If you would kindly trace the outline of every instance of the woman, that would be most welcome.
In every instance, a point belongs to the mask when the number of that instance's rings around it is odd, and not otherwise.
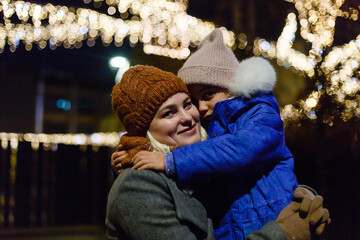
[[[107,214],[107,233],[109,239],[214,239],[211,221],[207,219],[206,211],[198,201],[191,196],[191,192],[185,191],[174,182],[163,174],[150,171],[134,171],[128,168],[121,173],[114,183],[109,194]],[[129,133],[122,138],[132,139],[131,146],[138,146],[136,150],[153,148],[159,151],[166,146],[158,142],[155,138],[169,146],[184,145],[200,141],[200,119],[198,111],[192,104],[186,87],[182,81],[174,75],[149,66],[137,66],[128,70],[123,76],[121,82],[114,87],[112,94],[112,103],[114,110]],[[151,139],[152,143],[148,140],[145,136]]]
[[[136,171],[126,168],[117,178],[110,191],[108,201],[106,222],[108,239],[173,239],[214,239],[212,224],[200,202],[193,197],[191,189],[181,186],[161,173],[146,170]],[[128,132],[121,140],[126,139],[123,149],[129,149],[128,154],[133,156],[141,150],[168,151],[172,147],[176,147],[191,144],[201,140],[201,135],[206,136],[205,132],[201,130],[199,111],[192,105],[186,85],[175,75],[150,66],[135,66],[125,72],[120,83],[115,86],[112,93],[112,106]],[[298,239],[310,239],[309,222],[312,218],[312,224],[324,223],[329,217],[321,206],[322,198],[305,198],[301,191],[298,195],[304,198],[303,204],[293,203],[284,209],[277,220],[277,224],[269,222],[261,231],[249,235],[247,239],[283,239],[291,237]],[[298,209],[302,209],[309,214],[304,218],[299,217]]]

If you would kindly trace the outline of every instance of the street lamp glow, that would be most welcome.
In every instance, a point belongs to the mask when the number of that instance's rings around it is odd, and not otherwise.
[[[110,60],[110,66],[114,68],[118,68],[118,71],[116,75],[115,80],[116,83],[120,82],[121,79],[123,74],[130,68],[130,64],[127,58],[121,57],[115,57],[111,59]]]
[[[129,68],[130,66],[129,62],[126,58],[122,57],[115,57],[111,59],[110,60],[110,65],[115,68]]]

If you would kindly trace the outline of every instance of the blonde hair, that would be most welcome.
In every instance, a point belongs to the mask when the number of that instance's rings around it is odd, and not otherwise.
[[[156,152],[163,152],[163,153],[167,152],[171,152],[172,148],[169,146],[165,144],[161,143],[155,139],[149,131],[149,129],[146,134],[146,137],[149,139],[153,150],[151,151]],[[207,134],[206,130],[202,127],[200,127],[200,140],[202,141],[207,139]]]

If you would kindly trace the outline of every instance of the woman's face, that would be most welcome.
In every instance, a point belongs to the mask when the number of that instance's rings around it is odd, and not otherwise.
[[[164,144],[171,146],[182,146],[194,143],[200,141],[200,116],[199,112],[196,107],[192,103],[190,97],[185,93],[177,93],[165,101],[160,107],[150,125],[149,130],[153,137],[158,141]]]

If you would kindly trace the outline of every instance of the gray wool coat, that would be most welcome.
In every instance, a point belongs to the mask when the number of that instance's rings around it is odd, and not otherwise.
[[[106,222],[107,234],[108,239],[115,240],[128,240],[128,239],[141,240],[214,240],[213,229],[211,220],[207,218],[207,212],[199,201],[192,197],[189,191],[181,190],[175,182],[163,174],[148,170],[137,170],[125,169],[117,178],[113,184],[108,197]]]

